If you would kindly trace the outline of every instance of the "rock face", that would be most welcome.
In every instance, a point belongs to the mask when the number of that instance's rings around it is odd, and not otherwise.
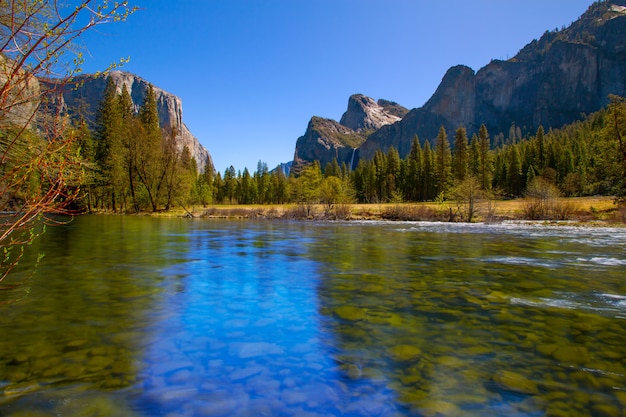
[[[28,76],[23,70],[15,70],[18,66],[15,61],[11,60],[0,54],[0,87],[5,87],[6,91],[0,107],[0,129],[5,129],[10,125],[14,124],[19,126],[32,125],[40,102],[38,98],[40,94],[40,84],[36,78],[32,76]],[[4,86],[10,78],[11,82]]]
[[[344,126],[348,127],[357,132],[361,132],[371,130],[375,130],[385,125],[398,122],[407,111],[400,110],[398,115],[397,103],[381,100],[377,103],[371,98],[358,93],[349,98],[347,111],[343,115],[339,123]]]
[[[599,110],[609,102],[609,93],[626,97],[626,8],[621,4],[624,0],[595,2],[581,18],[564,30],[547,32],[538,40],[534,40],[523,48],[514,58],[506,61],[494,60],[477,72],[465,66],[456,66],[449,69],[434,94],[423,107],[411,110],[398,121],[382,125],[369,134],[356,153],[360,158],[371,159],[377,150],[385,151],[393,144],[403,158],[410,150],[410,144],[416,134],[422,141],[435,139],[442,124],[451,136],[459,126],[464,126],[470,136],[478,131],[481,124],[485,124],[492,137],[502,132],[506,134],[513,123],[525,133],[534,133],[541,124],[545,129],[557,128],[580,119],[583,113],[590,113]],[[358,96],[352,96],[348,110],[342,119],[342,124],[358,131],[367,133],[368,126],[375,126],[370,120],[378,120],[369,102],[369,113],[359,110],[360,103],[366,103]]]
[[[310,162],[317,160],[321,163],[322,167],[336,158],[339,164],[345,163],[349,163],[355,151],[365,140],[365,136],[333,120],[314,116],[311,119],[304,135],[299,138],[296,143],[296,147],[291,172],[297,174]]]
[[[108,76],[113,80],[119,93],[124,86],[128,89],[136,111],[141,107],[148,88],[149,82],[133,74],[120,71],[111,71],[107,77],[98,77],[91,75],[83,75],[75,78],[72,84],[62,90],[62,105],[71,114],[82,112],[86,115],[88,120],[93,126],[107,83]],[[157,87],[153,86],[156,98],[161,127],[166,130],[175,129],[177,142],[180,149],[187,145],[201,170],[213,169],[212,159],[209,153],[189,130],[183,121],[182,102],[180,98]]]
[[[356,150],[366,139],[368,134],[383,126],[398,122],[408,110],[394,102],[383,100],[375,101],[371,98],[360,94],[355,94],[349,98],[347,111],[343,115],[340,122],[319,117],[313,117],[310,121],[304,135],[297,140],[292,169],[293,173],[297,173],[308,163],[318,159],[323,167],[335,158],[340,165],[346,163],[350,169],[356,159]]]

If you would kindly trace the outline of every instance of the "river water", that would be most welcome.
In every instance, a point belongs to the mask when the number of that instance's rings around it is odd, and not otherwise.
[[[36,270],[27,259],[4,283],[0,296],[0,416],[622,416],[626,415],[626,229],[592,228],[522,224],[473,224],[357,222],[215,221],[122,216],[86,216],[48,230],[31,248],[29,257],[46,253]]]

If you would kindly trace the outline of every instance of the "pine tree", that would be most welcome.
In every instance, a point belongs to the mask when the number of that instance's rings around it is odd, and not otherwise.
[[[452,172],[452,159],[450,145],[445,128],[441,125],[436,139],[435,160],[435,176],[436,195],[445,194],[448,190],[451,184]]]
[[[237,185],[237,200],[239,204],[250,204],[254,202],[254,198],[256,193],[255,186],[254,182],[246,166],[243,172],[239,181]]]
[[[479,178],[480,170],[480,145],[478,136],[475,134],[473,134],[470,144],[468,155],[469,155],[468,162],[468,171],[469,175],[474,177]]]
[[[233,205],[236,191],[237,178],[237,174],[235,169],[232,165],[226,169],[224,174],[223,181],[223,198],[228,199],[229,203]]]
[[[134,167],[139,179],[143,185],[143,188],[147,195],[151,209],[155,212],[158,210],[161,199],[166,172],[163,168],[163,144],[161,131],[159,125],[159,121],[156,98],[153,87],[149,85],[144,102],[139,112],[140,129],[138,129],[133,136],[137,150],[136,157],[136,163]]]
[[[271,190],[269,190],[270,184],[269,173],[267,163],[263,162],[260,159],[257,164],[257,169],[254,174],[253,178],[256,186],[256,201],[260,204],[264,204],[268,203],[271,199],[269,195]]]
[[[286,203],[289,199],[289,183],[288,179],[280,166],[277,166],[273,171],[271,175],[272,191],[271,196],[268,201],[268,202],[280,204]]]
[[[465,127],[459,127],[455,133],[455,137],[453,157],[453,175],[456,182],[462,182],[468,174],[469,164],[468,157],[469,159],[468,140]]]
[[[435,164],[434,159],[434,155],[429,142],[425,141],[423,149],[423,161],[422,184],[421,188],[422,190],[422,200],[432,200],[436,197],[435,188],[435,184],[434,179],[435,175],[434,166]]]
[[[324,169],[324,175],[325,177],[334,176],[340,178],[341,176],[341,169],[335,157],[331,162],[327,163]]]
[[[543,126],[539,126],[535,136],[536,140],[537,148],[536,150],[538,159],[536,165],[541,173],[546,167],[546,148],[545,143],[544,130]]]
[[[422,160],[423,159],[422,152],[422,147],[416,134],[413,140],[409,154],[407,158],[407,177],[405,183],[405,199],[412,201],[418,201],[422,199],[421,190]]]
[[[119,131],[123,152],[120,156],[123,160],[124,173],[119,174],[124,177],[123,184],[123,193],[122,197],[124,204],[129,191],[130,193],[134,209],[137,213],[140,209],[136,193],[136,170],[138,146],[134,136],[137,128],[137,121],[134,114],[133,103],[128,90],[125,84],[122,84],[121,92],[117,97],[117,104],[119,115]]]
[[[508,170],[507,174],[508,180],[508,188],[510,193],[515,196],[519,196],[523,193],[524,185],[522,175],[522,170],[521,159],[519,151],[518,146],[512,146],[509,151],[509,161],[507,165]]]
[[[386,181],[387,179],[387,167],[386,156],[380,149],[375,152],[373,163],[374,161],[376,185],[375,191],[379,201],[388,201]]]
[[[103,196],[102,203],[104,207],[117,211],[117,204],[116,197],[121,191],[121,185],[125,177],[123,143],[122,142],[121,123],[122,117],[118,103],[115,82],[109,77],[105,89],[98,113],[96,125],[96,137],[98,141],[95,158],[99,169],[99,183],[103,192]]]
[[[489,134],[485,125],[484,124],[480,126],[478,138],[479,138],[479,179],[483,190],[491,190],[492,170],[492,166],[489,153],[490,149],[490,141]]]
[[[386,158],[387,171],[386,175],[385,184],[386,189],[385,192],[386,196],[386,200],[390,200],[396,191],[396,189],[402,184],[401,175],[401,160],[398,151],[395,147],[391,146],[388,150]]]

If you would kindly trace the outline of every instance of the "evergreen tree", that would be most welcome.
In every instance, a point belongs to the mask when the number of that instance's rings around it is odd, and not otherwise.
[[[226,189],[225,191],[224,181],[220,172],[217,172],[213,181],[213,190],[215,197],[215,201],[218,203],[224,203],[225,201]]]
[[[543,126],[539,126],[535,136],[537,149],[536,150],[538,160],[536,165],[541,173],[546,167],[546,159],[547,161],[546,150],[544,132]]]
[[[253,180],[246,166],[243,172],[239,181],[237,185],[237,200],[239,204],[250,204],[254,202],[255,193],[255,185]]]
[[[484,124],[480,126],[478,138],[479,138],[479,179],[483,190],[491,190],[492,170],[492,166],[489,153],[490,149],[490,141],[489,134],[485,125]]]
[[[362,203],[371,203],[377,201],[378,199],[376,191],[376,169],[372,160],[365,160],[361,159],[353,173],[353,181],[355,188],[357,200]]]
[[[508,180],[508,189],[510,193],[515,196],[521,196],[523,192],[524,186],[522,175],[522,170],[521,159],[518,147],[516,146],[512,146],[509,151],[509,161],[507,165],[508,170],[507,174]]]
[[[237,184],[237,174],[235,169],[232,165],[227,169],[226,169],[224,174],[223,181],[223,199],[228,199],[229,204],[234,204],[234,201]]]
[[[435,174],[434,167],[435,164],[434,159],[434,154],[428,141],[425,141],[423,149],[423,160],[422,183],[421,190],[422,188],[422,200],[430,201],[434,199],[436,195],[435,190],[436,190],[434,178]]]
[[[615,193],[620,204],[626,202],[626,99],[611,94],[610,99],[608,118],[608,122],[603,133],[609,143],[613,144],[612,148],[615,149],[615,160],[617,167],[616,171],[618,175],[615,181]]]
[[[385,187],[386,187],[385,192],[386,196],[385,200],[389,200],[393,196],[397,188],[402,184],[401,175],[401,160],[398,151],[395,147],[391,146],[388,150],[386,157],[386,162],[387,168],[386,172]]]
[[[273,192],[269,202],[280,204],[285,203],[289,201],[289,196],[290,192],[289,187],[289,183],[288,179],[280,166],[277,166],[274,170],[271,175],[271,180]]]
[[[137,149],[136,154],[134,168],[146,194],[152,211],[157,211],[162,197],[163,186],[166,173],[163,167],[163,149],[162,136],[159,124],[159,120],[155,93],[152,85],[149,85],[144,102],[139,112],[140,128],[136,130],[133,136],[133,140]]]
[[[123,160],[123,165],[126,176],[123,182],[123,195],[124,206],[128,192],[130,192],[134,209],[137,213],[140,209],[139,204],[137,200],[135,184],[136,184],[136,175],[137,155],[139,147],[135,136],[138,128],[133,109],[133,103],[128,90],[125,84],[122,84],[121,92],[117,97],[117,104],[119,115],[119,131],[123,152],[120,156]]]
[[[120,124],[121,116],[119,107],[117,101],[116,87],[112,79],[109,76],[104,92],[98,113],[96,129],[96,136],[98,140],[96,152],[96,162],[98,165],[100,173],[99,177],[103,192],[102,201],[102,206],[117,211],[117,206],[116,195],[118,194],[125,175],[124,162],[124,158]]]
[[[256,187],[256,201],[261,204],[267,204],[271,199],[269,195],[270,193],[269,189],[270,185],[269,171],[266,163],[259,160],[257,164],[257,169],[254,174],[254,180]]]
[[[474,177],[479,178],[480,170],[480,143],[478,136],[473,133],[472,137],[468,154],[469,154],[468,163],[468,171],[469,175]]]
[[[466,130],[464,127],[459,127],[455,133],[455,137],[453,157],[453,174],[455,182],[462,182],[468,174],[469,164],[469,157],[468,140]]]
[[[437,195],[446,193],[451,185],[452,171],[452,159],[450,145],[445,128],[441,126],[438,133],[435,148],[435,186]]]
[[[325,177],[334,176],[339,178],[342,176],[341,171],[341,169],[335,157],[331,162],[327,163],[324,170],[324,175]]]
[[[421,186],[422,164],[422,147],[416,134],[413,140],[410,151],[407,157],[407,177],[405,183],[405,199],[412,201],[417,201],[422,200]]]
[[[380,149],[375,152],[373,163],[374,161],[376,187],[375,190],[378,201],[387,201],[387,187],[386,183],[387,177],[387,169],[386,156]]]

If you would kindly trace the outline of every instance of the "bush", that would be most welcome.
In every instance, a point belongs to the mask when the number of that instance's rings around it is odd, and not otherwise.
[[[620,204],[618,206],[614,216],[614,220],[617,222],[622,223],[626,223],[626,204]]]
[[[527,189],[526,196],[528,200],[524,207],[524,215],[527,219],[534,220],[544,220],[555,219],[555,214],[560,192],[554,183],[542,177],[537,177],[532,180]]]
[[[325,211],[325,217],[329,219],[336,220],[349,220],[352,215],[352,206],[349,204],[336,204],[329,209]]]
[[[445,221],[449,220],[449,216],[447,212],[443,211],[439,211],[427,206],[419,205],[392,205],[384,208],[381,214],[381,217],[386,220],[407,221]]]
[[[303,204],[299,204],[289,209],[285,210],[283,218],[293,220],[304,220],[308,218],[310,213],[310,209],[308,210]]]

